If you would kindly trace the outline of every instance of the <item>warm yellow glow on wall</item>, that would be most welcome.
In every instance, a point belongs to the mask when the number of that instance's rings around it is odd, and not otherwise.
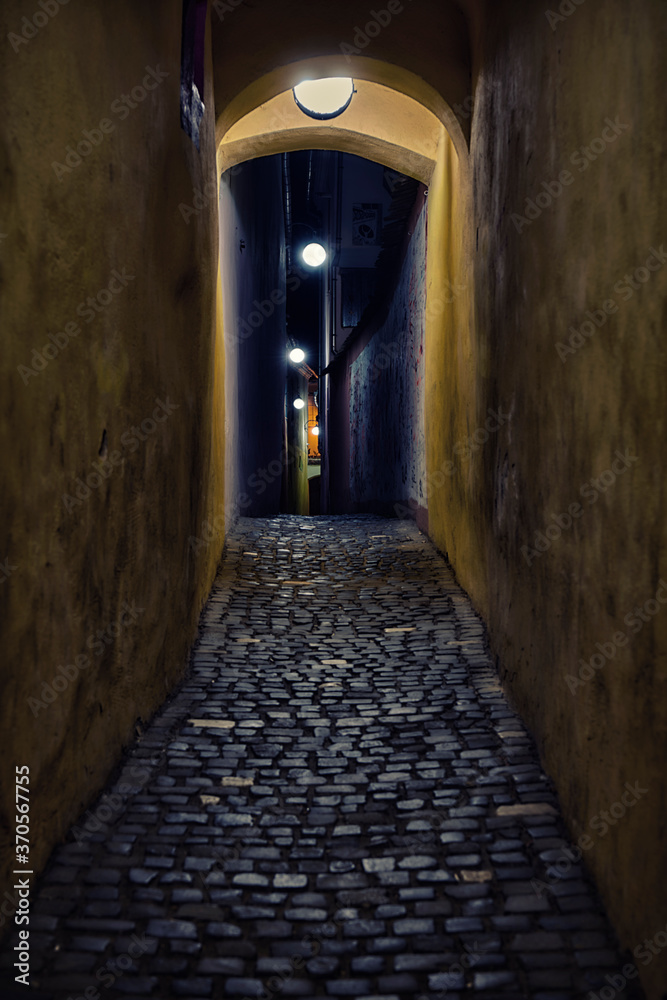
[[[354,99],[341,117],[325,121],[308,118],[297,106],[291,89],[268,100],[236,122],[219,140],[218,155],[221,170],[225,170],[242,161],[279,152],[313,148],[342,150],[374,160],[428,184],[436,161],[438,145],[442,124],[434,114],[412,98],[383,85],[365,80],[355,81]]]

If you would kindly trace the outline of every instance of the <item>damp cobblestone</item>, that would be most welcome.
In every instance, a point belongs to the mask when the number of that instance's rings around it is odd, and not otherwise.
[[[357,1000],[438,1000],[584,997],[606,985],[605,976],[624,964],[592,883],[579,865],[551,885],[547,870],[569,841],[554,792],[523,723],[507,703],[489,655],[482,623],[442,558],[413,523],[367,516],[242,519],[229,534],[223,561],[202,618],[188,677],[126,754],[119,772],[54,853],[33,891],[31,968],[34,996],[54,1000],[209,998],[353,997]],[[2,973],[9,979],[16,937],[7,935],[0,958]],[[642,994],[625,992],[617,1000],[635,1000]]]

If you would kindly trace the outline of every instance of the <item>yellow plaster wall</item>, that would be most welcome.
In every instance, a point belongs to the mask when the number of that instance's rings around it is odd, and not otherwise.
[[[620,0],[572,6],[573,13],[550,24],[542,6],[495,1],[478,6],[473,42],[476,95],[468,176],[444,145],[429,191],[427,369],[430,373],[427,402],[429,476],[451,471],[429,494],[429,531],[484,617],[506,689],[535,736],[546,767],[555,780],[573,841],[585,834],[583,859],[594,875],[622,946],[632,952],[649,1000],[661,1000],[667,980],[667,952],[651,955],[643,943],[666,929],[667,606],[654,601],[667,577],[665,358],[667,265],[659,266],[633,289],[624,280],[664,245],[667,204],[663,185],[666,131],[665,5],[651,0],[629,6]],[[618,307],[562,361],[556,349],[609,301]],[[608,126],[608,119],[629,125],[580,171],[583,154]],[[578,502],[582,513],[559,533],[552,527],[545,552],[535,550],[535,538]],[[617,464],[617,451],[636,457],[627,470],[591,493],[590,483]],[[512,216],[527,218],[526,202],[548,189],[554,193],[519,231]],[[499,428],[484,442],[483,422],[490,408],[500,414]],[[635,806],[622,809],[627,784],[644,789]],[[553,183],[565,169],[574,179],[559,192]],[[438,309],[443,290],[454,299]],[[595,655],[598,669],[580,668]],[[622,646],[611,643],[620,632],[626,636]]]
[[[7,0],[0,11],[2,116],[0,127],[0,324],[2,329],[0,451],[3,457],[3,486],[0,496],[0,557],[12,570],[0,589],[2,636],[0,815],[3,866],[0,897],[9,885],[14,765],[30,766],[32,868],[39,871],[54,844],[96,796],[139,721],[147,719],[183,675],[200,608],[207,595],[222,546],[222,531],[195,551],[188,539],[203,536],[202,524],[223,509],[224,359],[216,319],[217,209],[210,53],[201,154],[180,128],[181,2],[165,0],[157,17],[154,5],[120,2],[65,5],[15,52],[7,35],[20,32],[26,6],[18,0]],[[18,366],[30,367],[43,347],[75,321],[81,330],[25,384]],[[106,447],[108,477],[69,512],[61,499],[92,473]],[[167,77],[122,117],[115,102],[141,83],[150,68]],[[108,286],[113,269],[130,276],[88,324],[85,301]],[[60,180],[51,166],[82,140],[84,128],[98,141]],[[176,408],[140,441],[131,429],[151,417],[158,399]],[[213,192],[186,221],[178,206],[192,206],[197,190]],[[41,699],[56,677],[55,700],[33,712],[28,698]],[[100,122],[107,118],[114,129],[101,133]],[[88,656],[87,666],[76,669],[77,657]],[[133,619],[123,610],[124,602],[135,609]]]
[[[428,195],[426,323],[425,327],[427,495],[430,536],[455,566],[461,583],[484,608],[487,596],[480,486],[482,450],[472,435],[486,420],[484,385],[486,377],[484,352],[473,317],[473,260],[470,229],[471,192],[468,156],[459,157],[447,132],[443,128]]]

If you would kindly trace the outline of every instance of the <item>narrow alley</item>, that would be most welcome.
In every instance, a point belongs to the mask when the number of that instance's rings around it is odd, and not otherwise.
[[[508,1000],[667,1000],[667,184],[667,1],[655,0],[385,0],[371,6],[352,0],[4,0],[0,5],[0,333],[0,650],[0,1000],[193,1000],[352,997],[356,1000]]]
[[[595,889],[573,853],[552,786],[540,765],[532,740],[505,698],[487,650],[485,628],[445,562],[413,522],[366,516],[242,518],[227,538],[225,555],[202,619],[187,678],[128,751],[119,772],[58,848],[34,888],[31,918],[33,996],[55,998],[197,998],[352,997],[356,1000],[439,1000],[466,996],[566,1000],[605,986],[624,965]],[[4,941],[3,973],[11,967],[16,931]]]

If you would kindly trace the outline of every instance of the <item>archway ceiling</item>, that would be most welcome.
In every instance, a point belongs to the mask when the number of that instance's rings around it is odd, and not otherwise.
[[[381,85],[363,80],[357,80],[354,98],[349,108],[341,118],[323,122],[308,118],[297,107],[291,90],[276,96],[242,118],[225,133],[218,147],[218,163],[220,172],[251,158],[304,148],[341,150],[364,156],[429,185],[443,131],[442,123],[429,111],[411,98]]]
[[[296,83],[295,75],[352,75],[358,80],[373,80],[408,95],[426,106],[452,131],[465,135],[466,121],[459,123],[451,111],[452,106],[463,103],[472,91],[468,16],[478,0],[402,0],[402,11],[393,15],[391,21],[364,45],[357,32],[372,20],[372,10],[387,10],[387,4],[383,2],[363,10],[357,0],[310,0],[281,0],[280,4],[273,0],[233,1],[220,4],[218,13],[212,4],[211,16],[217,129],[219,141],[236,121]],[[340,46],[355,46],[355,35],[359,54],[351,53]]]

